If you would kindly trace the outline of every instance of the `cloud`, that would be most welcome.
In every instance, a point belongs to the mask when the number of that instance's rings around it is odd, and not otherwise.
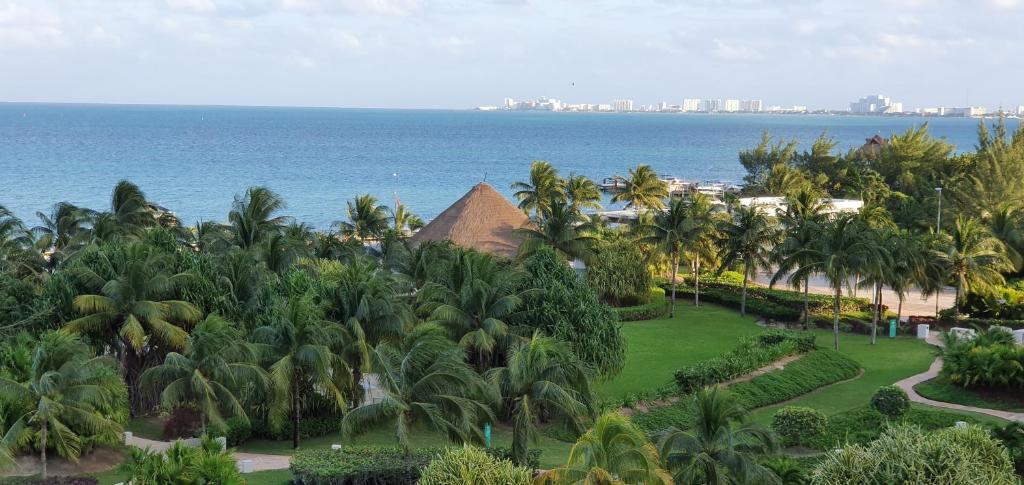
[[[711,51],[714,56],[724,60],[739,61],[749,61],[762,59],[762,57],[758,50],[742,42],[734,41],[729,41],[718,39],[714,39],[715,48]]]
[[[1019,7],[1024,3],[1020,0],[987,0],[987,4],[993,7],[1003,9],[1013,9]]]
[[[453,52],[460,52],[465,48],[473,45],[475,42],[471,39],[464,37],[451,36],[443,38],[434,41],[434,45],[439,48]]]
[[[357,36],[349,32],[340,30],[335,30],[330,36],[331,41],[334,46],[341,50],[354,50],[362,47],[362,42]]]
[[[23,7],[16,3],[0,4],[0,47],[7,45],[31,47],[39,47],[65,45],[66,41],[60,16],[56,12],[40,8],[31,8]]]
[[[201,13],[209,13],[217,11],[217,6],[214,0],[164,0],[166,5],[171,8],[177,10],[183,10]]]
[[[420,0],[280,0],[280,7],[286,10],[302,11],[312,13],[370,14],[390,16],[404,16],[409,15],[418,10],[420,6]]]
[[[121,37],[108,31],[103,26],[94,26],[89,33],[88,37],[92,40],[98,43],[116,46],[121,46]]]

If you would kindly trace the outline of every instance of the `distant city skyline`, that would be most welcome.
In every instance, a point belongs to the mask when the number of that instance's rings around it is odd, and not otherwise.
[[[1018,29],[1024,19],[1024,0],[790,0],[604,0],[597,2],[559,0],[0,0],[0,101],[420,108],[462,108],[493,103],[503,97],[526,98],[543,95],[572,101],[632,99],[635,104],[681,103],[684,98],[725,99],[760,98],[773,105],[841,110],[868,93],[883,93],[909,107],[947,106],[1015,109],[1024,99],[1018,80],[1024,79],[1024,63],[1017,62],[1024,43]]]

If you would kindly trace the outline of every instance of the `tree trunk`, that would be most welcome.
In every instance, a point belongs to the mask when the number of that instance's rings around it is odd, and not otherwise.
[[[874,283],[872,290],[872,304],[873,310],[872,319],[871,342],[872,345],[876,344],[877,334],[877,328],[879,316],[879,304],[878,297],[879,295],[877,289],[878,285]]]
[[[900,322],[902,318],[902,313],[903,299],[902,294],[899,299],[898,306],[897,318],[897,322]]]
[[[834,332],[834,349],[838,351],[839,347],[839,327],[840,311],[841,289],[841,285],[837,285],[835,289],[834,310],[834,324],[833,328]]]
[[[523,396],[519,403],[517,412],[526,414],[526,416],[515,416],[513,423],[512,460],[515,464],[522,466],[526,466],[528,461],[527,434],[527,430],[522,428],[530,425],[524,422],[527,419],[532,419],[529,414],[529,408],[530,404],[528,396]]]
[[[695,270],[694,274],[695,280],[695,297],[694,304],[695,302],[695,307],[699,307],[699,294],[700,288],[699,286],[700,260],[698,256],[695,260]]]
[[[672,263],[672,282],[671,295],[670,314],[670,318],[673,318],[676,304],[677,275],[679,260],[679,252],[678,248],[673,248]]]
[[[292,403],[293,411],[293,430],[292,435],[293,445],[293,449],[298,449],[300,442],[300,436],[299,432],[300,418],[299,391],[298,379],[294,377]]]
[[[41,427],[41,477],[44,482],[47,478],[47,457],[46,450],[47,446],[48,428],[48,423],[44,420]]]
[[[741,301],[741,317],[746,315],[745,311],[747,295],[748,279],[750,271],[749,263],[745,263],[744,270]]]
[[[958,282],[956,286],[955,301],[954,300],[955,316],[957,318],[959,318],[960,312],[959,306],[961,294],[961,284]]]
[[[804,279],[804,316],[803,327],[806,331],[809,327],[809,274]]]

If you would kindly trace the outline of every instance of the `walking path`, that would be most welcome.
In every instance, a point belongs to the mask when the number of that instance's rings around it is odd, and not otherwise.
[[[274,455],[234,452],[233,455],[237,464],[241,467],[241,462],[245,460],[251,460],[253,465],[253,472],[285,469],[289,468],[290,464],[291,456],[283,455]],[[173,442],[151,440],[134,436],[127,438],[125,444],[145,449],[148,448],[155,452],[164,452],[172,446]]]
[[[946,409],[984,414],[1007,420],[1020,422],[1024,423],[1024,413],[981,408],[937,401],[926,398],[918,394],[914,389],[915,385],[932,379],[938,376],[942,368],[943,361],[941,356],[935,359],[926,372],[911,376],[894,384],[906,391],[911,401],[930,406]],[[942,347],[942,341],[932,332],[926,342],[937,347]]]

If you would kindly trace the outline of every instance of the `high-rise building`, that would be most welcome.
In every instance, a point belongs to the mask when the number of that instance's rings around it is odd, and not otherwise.
[[[762,111],[762,100],[741,100],[740,102],[739,111],[748,112],[754,112],[754,113]]]
[[[1024,105],[1021,105],[1017,107],[1016,111],[1016,115],[1019,116],[1024,116]]]
[[[701,107],[700,111],[705,112],[716,112],[720,111],[721,105],[721,99],[704,99],[701,103]]]
[[[514,109],[516,104],[514,99],[513,98],[506,97],[504,100],[503,105],[504,109],[509,110]]]
[[[688,98],[683,100],[683,102],[681,106],[681,110],[685,112],[695,112],[700,110],[701,104],[701,100],[699,99]]]
[[[727,112],[736,112],[740,111],[740,101],[736,99],[726,99],[723,106],[722,111]]]
[[[896,113],[903,112],[902,103],[895,103],[888,97],[881,95],[869,95],[861,98],[857,101],[850,103],[850,112],[858,114],[875,114]]]
[[[633,100],[629,99],[620,99],[613,102],[615,112],[616,111],[623,112],[628,112],[634,110],[633,104]]]

